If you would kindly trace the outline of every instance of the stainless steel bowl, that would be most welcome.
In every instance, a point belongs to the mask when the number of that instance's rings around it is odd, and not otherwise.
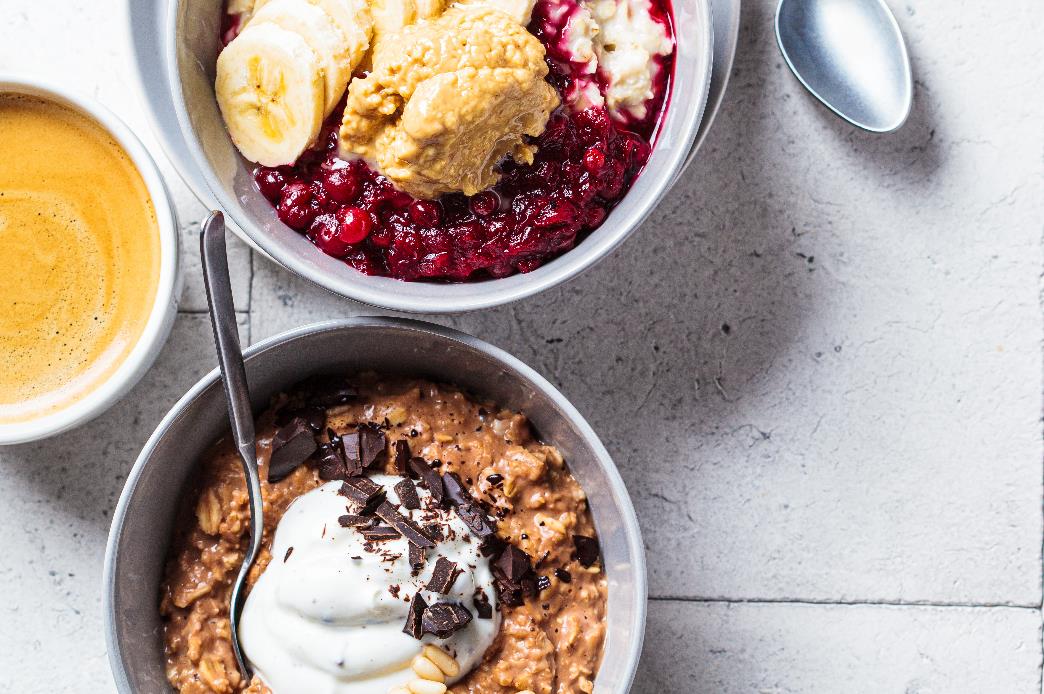
[[[432,313],[460,312],[509,303],[554,286],[582,272],[616,248],[645,219],[674,182],[695,142],[710,86],[712,55],[712,24],[709,0],[678,0],[673,3],[675,24],[678,29],[674,82],[669,105],[647,167],[619,206],[614,209],[603,225],[572,250],[532,272],[499,279],[460,284],[409,283],[387,278],[367,276],[320,252],[309,241],[281,223],[267,200],[255,189],[250,166],[238,153],[225,130],[213,92],[215,63],[220,47],[221,0],[171,0],[166,33],[167,76],[177,117],[193,159],[218,203],[253,244],[291,271],[338,294],[377,306],[404,311]]]
[[[452,383],[527,415],[541,438],[559,447],[588,496],[601,541],[609,590],[605,654],[594,687],[598,694],[628,692],[641,652],[645,627],[647,588],[644,550],[635,513],[623,483],[605,448],[580,414],[550,383],[511,355],[471,336],[423,322],[388,318],[356,318],[304,327],[266,340],[246,350],[246,364],[255,410],[263,409],[272,395],[313,374],[365,370],[415,375]],[[165,676],[161,621],[158,611],[161,578],[180,498],[194,465],[211,443],[228,432],[223,391],[216,370],[204,377],[173,407],[150,438],[132,470],[115,511],[106,552],[104,576],[106,635],[110,662],[118,690],[125,694],[170,693]]]

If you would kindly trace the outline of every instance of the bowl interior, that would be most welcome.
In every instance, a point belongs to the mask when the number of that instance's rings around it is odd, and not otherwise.
[[[595,690],[604,693],[626,691],[633,677],[644,634],[646,587],[644,552],[630,499],[607,452],[576,410],[544,379],[506,353],[461,333],[413,321],[367,318],[316,325],[273,338],[249,349],[246,362],[255,411],[263,409],[271,396],[313,373],[351,372],[370,369],[390,374],[409,374],[451,383],[528,415],[540,438],[559,447],[589,498],[603,550],[603,559],[609,586],[607,643]],[[105,574],[107,634],[112,667],[120,692],[170,692],[164,673],[162,625],[158,612],[160,582],[180,497],[195,463],[211,443],[228,432],[224,395],[215,372],[199,382],[170,412],[150,439],[132,471],[117,508],[109,538]]]
[[[215,99],[213,86],[223,4],[220,0],[176,0],[171,2],[167,33],[168,77],[173,92],[175,109],[193,158],[221,206],[248,238],[278,262],[298,274],[341,295],[386,308],[430,313],[471,310],[509,302],[549,288],[584,270],[617,246],[651,211],[672,184],[695,140],[710,85],[712,42],[709,0],[676,0],[673,4],[677,36],[674,87],[648,166],[621,203],[611,213],[603,225],[572,250],[532,272],[505,278],[465,284],[409,283],[387,278],[367,276],[320,252],[309,241],[281,223],[267,200],[256,190],[251,174],[252,166],[241,157],[227,134]]]

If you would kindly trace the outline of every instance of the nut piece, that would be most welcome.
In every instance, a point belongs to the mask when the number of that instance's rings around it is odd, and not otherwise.
[[[433,662],[423,655],[416,655],[411,662],[411,667],[416,674],[422,679],[434,682],[445,682],[445,676],[440,668]]]
[[[436,665],[443,674],[451,678],[460,675],[460,667],[458,662],[450,655],[438,647],[431,645],[425,645],[422,652],[423,656]]]
[[[419,679],[411,681],[408,685],[408,691],[412,694],[444,694],[448,691],[446,685],[440,682],[436,682]]]
[[[219,534],[222,517],[220,501],[215,491],[209,490],[200,497],[196,510],[196,515],[201,529],[208,535],[215,535]]]

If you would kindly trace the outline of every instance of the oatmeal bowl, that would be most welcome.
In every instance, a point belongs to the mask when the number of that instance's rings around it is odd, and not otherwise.
[[[229,594],[248,542],[246,486],[229,437],[223,392],[216,371],[197,382],[162,421],[135,464],[115,512],[104,571],[108,650],[118,690],[125,693],[239,694],[336,692],[342,694],[555,694],[628,692],[640,654],[645,627],[646,583],[644,551],[633,507],[610,457],[590,427],[554,387],[515,358],[473,337],[425,323],[392,318],[360,318],[308,326],[248,348],[246,363],[257,421],[257,449],[264,499],[263,551],[253,569],[238,635],[254,677],[239,677],[229,632]]]
[[[709,90],[712,44],[709,0],[230,0],[171,0],[166,37],[168,79],[177,116],[195,162],[219,204],[248,239],[281,265],[336,293],[374,305],[406,311],[456,312],[506,303],[557,285],[602,259],[640,224],[678,176],[696,137]]]

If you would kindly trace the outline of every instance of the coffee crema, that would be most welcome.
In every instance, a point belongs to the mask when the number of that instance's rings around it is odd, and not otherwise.
[[[95,390],[121,366],[144,331],[156,297],[160,272],[160,239],[158,222],[148,189],[130,157],[105,129],[85,115],[52,101],[19,94],[0,94],[0,364],[0,424],[23,422],[65,408]]]

